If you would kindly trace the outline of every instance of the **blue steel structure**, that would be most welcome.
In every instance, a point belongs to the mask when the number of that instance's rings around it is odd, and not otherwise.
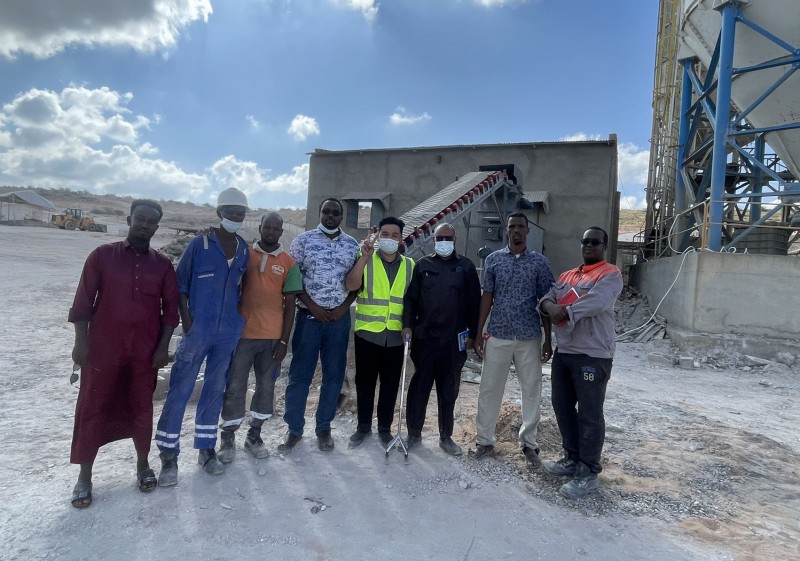
[[[767,154],[764,137],[769,132],[800,128],[800,121],[757,128],[747,123],[747,116],[764,100],[800,68],[800,46],[794,46],[748,19],[743,13],[739,0],[727,0],[716,7],[722,18],[721,29],[711,61],[703,76],[697,73],[694,58],[682,59],[683,74],[674,215],[677,220],[688,210],[692,210],[691,218],[698,224],[702,221],[701,203],[707,200],[709,208],[708,219],[709,228],[708,249],[717,251],[730,247],[784,208],[780,204],[762,213],[762,198],[800,195],[800,186],[789,172],[783,169],[777,156]],[[737,25],[745,25],[787,51],[786,57],[740,68],[733,67]],[[786,71],[773,83],[764,85],[764,90],[749,107],[737,111],[731,100],[731,87],[735,76],[774,67],[786,67]],[[737,230],[731,228],[737,214],[747,225]],[[683,233],[677,249],[685,249],[688,239]],[[761,190],[765,182],[778,186],[768,191]],[[686,232],[682,226],[678,231]]]

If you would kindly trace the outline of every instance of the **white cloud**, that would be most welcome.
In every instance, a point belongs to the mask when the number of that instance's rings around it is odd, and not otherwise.
[[[308,163],[296,167],[291,172],[274,177],[254,163],[227,156],[217,161],[204,174],[185,172],[177,163],[157,158],[158,148],[140,138],[155,120],[134,113],[128,107],[133,99],[133,94],[117,92],[108,88],[91,89],[70,86],[59,92],[35,89],[22,93],[0,108],[0,184],[23,185],[36,185],[44,187],[82,189],[98,193],[110,193],[166,199],[202,201],[209,200],[210,194],[229,186],[237,186],[247,193],[273,192],[298,193],[308,189]]]
[[[407,114],[406,109],[400,105],[391,116],[390,114],[389,120],[392,125],[410,125],[425,121],[431,120],[432,116],[425,112],[419,115],[413,115]]]
[[[367,21],[374,21],[378,13],[378,4],[373,0],[331,0],[336,5],[348,9],[361,12]]]
[[[245,118],[253,129],[257,130],[260,129],[260,122],[252,115],[248,114]]]
[[[642,149],[631,143],[622,143],[618,145],[618,167],[619,179],[625,184],[629,184],[646,185],[648,178],[650,153],[648,149]]]
[[[245,193],[248,197],[265,192],[277,192],[298,193],[307,189],[308,182],[309,164],[304,164],[294,167],[291,173],[270,177],[270,170],[261,169],[253,162],[239,160],[234,156],[228,155],[214,163],[209,169],[209,173],[213,186],[219,190],[229,187],[236,187]]]
[[[299,114],[293,119],[287,131],[290,134],[298,141],[305,141],[310,136],[320,136],[320,128],[315,118]]]
[[[622,196],[620,199],[620,209],[645,209],[647,205],[644,197],[640,198],[633,196]]]
[[[476,3],[482,6],[489,8],[498,7],[502,7],[506,5],[521,4],[526,2],[528,0],[475,0]]]
[[[582,132],[577,132],[577,133],[563,137],[558,140],[563,141],[570,142],[585,141],[590,141],[603,140],[602,136],[598,134],[589,134]]]
[[[146,53],[173,46],[183,28],[198,20],[206,21],[212,12],[210,0],[153,0],[149,1],[115,0],[90,1],[80,0],[26,0],[0,2],[0,57],[12,59],[21,54],[29,54],[39,58],[51,57],[68,47],[78,45],[95,46],[129,47]]]

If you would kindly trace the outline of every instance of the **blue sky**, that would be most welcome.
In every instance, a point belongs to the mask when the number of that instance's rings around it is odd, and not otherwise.
[[[316,148],[345,149],[606,138],[611,132],[618,133],[622,207],[643,206],[648,163],[657,2],[634,0],[292,0],[160,0],[144,1],[30,0],[0,4],[0,184],[64,187],[99,192],[214,203],[218,191],[233,184],[247,192],[253,207],[305,207],[309,152]]]

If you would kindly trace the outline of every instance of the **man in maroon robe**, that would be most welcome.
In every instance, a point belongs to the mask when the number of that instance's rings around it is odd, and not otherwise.
[[[87,258],[69,317],[75,328],[75,342],[71,358],[81,367],[80,388],[76,408],[70,461],[81,467],[71,504],[77,508],[87,508],[92,502],[92,467],[100,447],[116,440],[132,438],[137,454],[137,479],[141,492],[152,491],[158,482],[148,461],[153,429],[153,394],[159,368],[167,365],[169,340],[178,322],[178,296],[176,275],[169,259],[149,246],[164,211],[156,201],[134,199],[128,219],[129,230],[126,240],[97,247]]]

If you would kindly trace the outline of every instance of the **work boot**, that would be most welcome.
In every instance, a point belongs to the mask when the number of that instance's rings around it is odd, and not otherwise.
[[[288,431],[283,442],[278,447],[279,452],[289,453],[294,447],[302,438],[302,436],[296,435]]]
[[[231,463],[235,458],[236,451],[235,444],[235,432],[238,427],[232,427],[230,428],[224,428],[221,432],[221,442],[219,451],[216,457],[224,464]]]
[[[318,447],[321,451],[325,452],[329,452],[333,450],[335,446],[334,440],[331,435],[331,429],[321,430],[317,435],[318,443]]]
[[[527,446],[523,446],[522,451],[526,459],[526,463],[529,468],[534,468],[540,465],[541,463],[539,456],[539,448],[534,448]]]
[[[456,457],[462,455],[462,451],[461,447],[454,442],[451,437],[440,438],[439,446],[449,455]]]
[[[486,457],[494,455],[494,445],[487,445],[477,444],[475,450],[470,450],[468,455],[471,459],[476,460],[480,460]]]
[[[213,447],[208,449],[203,449],[199,450],[198,458],[198,462],[203,468],[205,472],[211,475],[221,475],[224,473],[225,469],[223,465],[219,460]]]
[[[562,486],[559,491],[562,496],[572,499],[580,499],[598,491],[599,485],[597,474],[590,472],[588,467],[585,464],[581,463],[576,466],[575,475],[572,480]]]
[[[178,455],[177,452],[171,451],[167,452],[161,452],[159,456],[161,460],[162,467],[158,479],[158,486],[165,487],[175,486],[177,483],[178,472],[177,459]]]
[[[550,475],[557,476],[571,476],[575,475],[577,463],[566,455],[558,461],[546,461],[542,463],[543,467]]]
[[[366,437],[371,434],[371,428],[363,425],[359,425],[354,433],[350,437],[348,447],[353,448],[360,446],[363,442]]]
[[[409,451],[414,447],[418,445],[421,441],[421,436],[413,435],[409,435],[406,440],[405,442],[406,446],[406,449]]]
[[[250,426],[244,445],[245,449],[249,451],[256,459],[263,459],[269,457],[269,452],[260,436],[261,427]]]

